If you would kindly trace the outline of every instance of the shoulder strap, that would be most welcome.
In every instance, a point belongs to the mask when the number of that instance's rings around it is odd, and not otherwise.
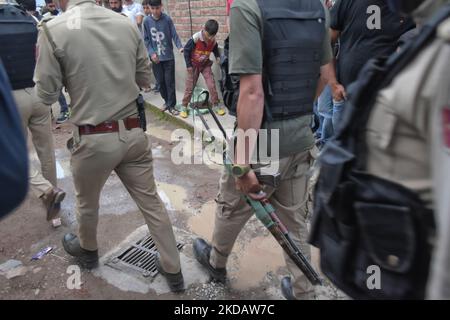
[[[30,15],[34,20],[36,23],[37,26],[40,22],[38,18],[33,15],[30,14]]]
[[[47,26],[46,21],[42,21],[41,24],[41,25],[46,36],[49,41],[50,44],[54,53],[56,52],[57,48],[57,47],[49,30]]]
[[[65,72],[63,63],[62,59],[64,55],[63,51],[57,47],[56,43],[55,43],[51,34],[48,28],[46,21],[42,21],[41,24],[43,30],[49,42],[55,56],[60,66],[63,76],[63,80],[64,78]],[[64,86],[65,86],[64,79],[63,81]]]

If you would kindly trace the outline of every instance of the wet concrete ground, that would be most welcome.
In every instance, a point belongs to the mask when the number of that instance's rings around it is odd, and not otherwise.
[[[154,159],[155,177],[160,195],[164,202],[172,220],[178,242],[184,244],[181,254],[182,265],[187,288],[186,293],[174,295],[170,293],[164,279],[159,275],[153,279],[144,277],[139,273],[128,270],[124,272],[118,271],[104,264],[110,257],[146,234],[147,230],[142,217],[136,206],[116,175],[112,174],[104,187],[100,201],[100,217],[98,231],[99,253],[101,257],[100,267],[92,271],[81,271],[81,289],[68,289],[72,274],[67,271],[74,261],[62,250],[61,239],[65,233],[76,231],[75,205],[74,189],[70,169],[70,155],[64,144],[70,136],[71,124],[54,125],[59,186],[67,192],[66,198],[62,204],[61,216],[63,225],[55,229],[45,219],[45,212],[40,200],[30,193],[24,203],[12,214],[1,221],[0,265],[12,259],[19,260],[22,264],[16,277],[0,272],[0,299],[283,299],[279,290],[280,279],[287,274],[281,249],[257,219],[251,219],[239,236],[228,264],[229,282],[227,286],[211,283],[203,270],[193,257],[191,242],[198,236],[210,240],[214,223],[215,198],[217,191],[221,167],[217,165],[174,165],[170,158],[171,151],[176,144],[170,140],[172,131],[178,129],[173,124],[150,115],[148,130],[151,138]],[[343,299],[342,295],[329,285],[317,289],[318,299]],[[40,260],[30,261],[32,256],[47,245],[54,249]]]

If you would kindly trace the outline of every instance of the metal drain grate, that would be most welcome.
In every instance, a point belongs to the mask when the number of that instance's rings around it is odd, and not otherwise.
[[[131,246],[118,255],[115,256],[105,264],[116,269],[123,270],[123,267],[131,269],[141,273],[145,277],[155,277],[158,273],[156,268],[155,261],[157,250],[156,246],[152,237],[149,235],[131,245]],[[177,243],[178,250],[182,250],[183,244]]]

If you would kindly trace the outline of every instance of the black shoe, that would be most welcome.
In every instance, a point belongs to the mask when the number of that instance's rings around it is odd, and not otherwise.
[[[165,277],[171,291],[174,292],[182,292],[185,290],[184,285],[184,279],[181,271],[175,274],[165,272],[162,267],[159,260],[159,254],[156,255],[155,264],[156,268],[160,274],[164,276]]]
[[[98,266],[98,250],[92,251],[84,249],[80,246],[79,240],[77,236],[73,234],[69,233],[64,236],[62,242],[63,246],[66,252],[72,256],[77,258],[77,260],[81,266],[87,269],[92,269]]]
[[[194,239],[193,248],[194,254],[197,260],[201,265],[205,267],[213,280],[218,282],[225,283],[226,281],[226,268],[215,268],[209,263],[210,258],[210,254],[212,247],[204,240],[200,238]]]
[[[281,292],[283,296],[286,300],[297,300],[294,295],[292,286],[291,279],[290,277],[284,277],[281,282]]]

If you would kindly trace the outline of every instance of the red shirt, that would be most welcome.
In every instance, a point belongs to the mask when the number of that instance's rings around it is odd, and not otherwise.
[[[202,32],[200,31],[200,32],[195,34],[193,37],[195,46],[191,56],[191,61],[194,66],[200,66],[206,63],[209,59],[211,52],[213,51],[217,44],[216,40],[214,39],[208,42],[205,42],[203,38]]]

